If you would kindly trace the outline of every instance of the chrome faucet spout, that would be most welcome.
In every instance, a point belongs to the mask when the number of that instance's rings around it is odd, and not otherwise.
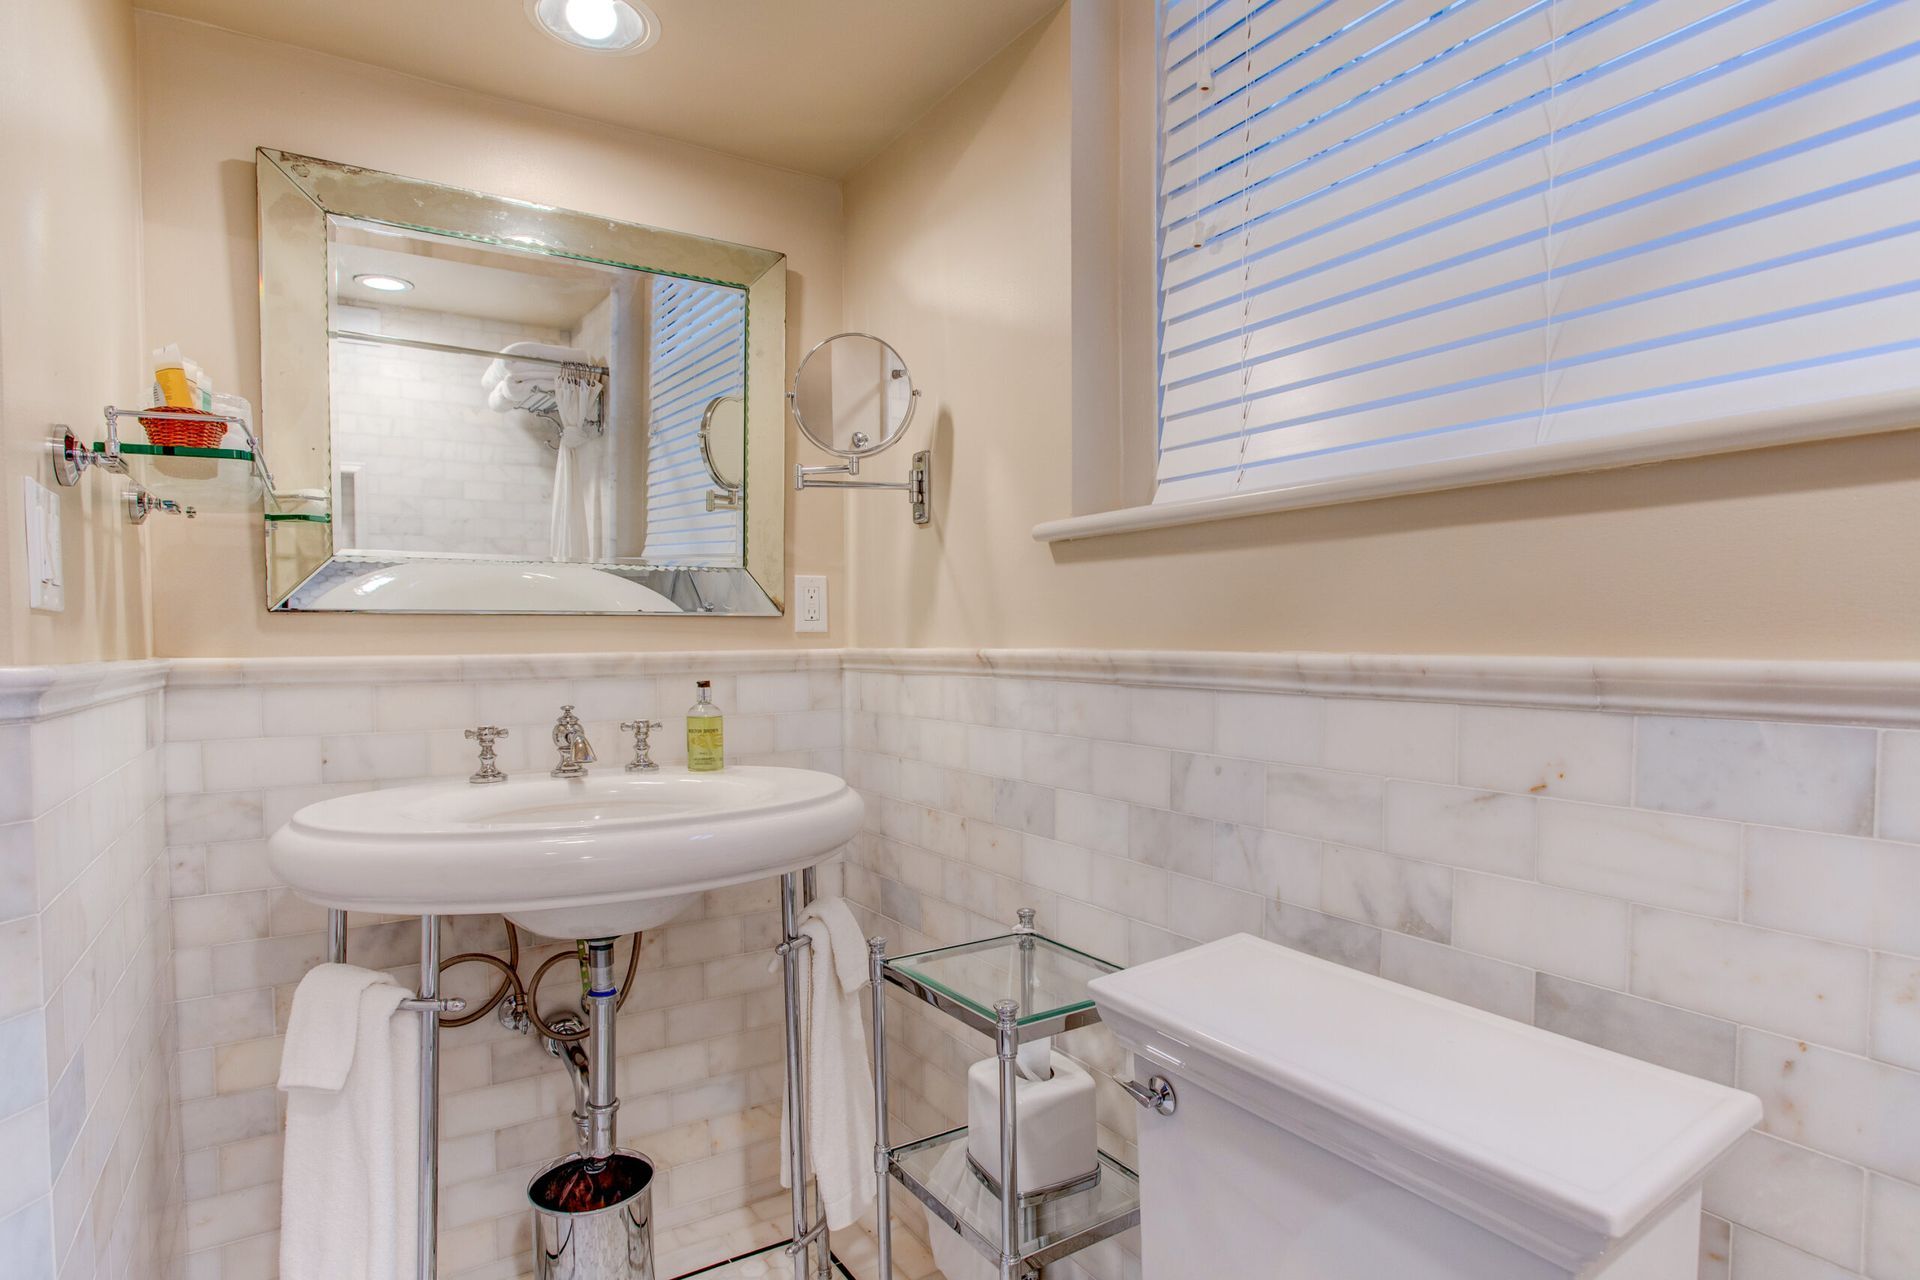
[[[550,775],[559,778],[578,778],[586,776],[588,770],[583,766],[596,762],[597,758],[572,705],[565,705],[553,729],[553,742],[559,754],[559,762]]]

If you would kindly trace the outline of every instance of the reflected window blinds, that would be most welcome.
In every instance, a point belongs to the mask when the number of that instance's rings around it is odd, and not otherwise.
[[[705,497],[715,484],[700,451],[699,430],[707,405],[721,396],[745,397],[746,297],[741,289],[658,275],[653,282],[649,358],[649,439],[645,556],[649,561],[680,564],[738,564],[741,556],[740,512],[732,510],[708,511]]]
[[[1812,423],[1915,393],[1920,376],[1920,0],[1171,0],[1162,17],[1159,503],[1433,471],[1522,455],[1558,470],[1637,452],[1732,446],[1727,424],[1785,412]]]

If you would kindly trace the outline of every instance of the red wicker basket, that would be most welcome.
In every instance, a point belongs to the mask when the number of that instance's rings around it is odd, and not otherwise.
[[[211,449],[219,446],[227,431],[227,424],[219,419],[202,422],[189,421],[171,417],[141,417],[139,421],[150,443],[157,446]],[[205,411],[194,408],[162,406],[154,408],[166,408],[169,413],[206,416]]]

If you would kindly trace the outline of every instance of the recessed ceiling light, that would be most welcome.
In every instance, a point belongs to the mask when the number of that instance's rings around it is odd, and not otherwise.
[[[637,53],[651,46],[659,38],[660,20],[643,0],[526,0],[526,11],[536,26],[554,38],[573,47],[601,53],[624,55]]]
[[[398,293],[412,290],[414,286],[412,282],[396,276],[373,273],[364,273],[353,276],[353,282],[366,288],[377,291]]]

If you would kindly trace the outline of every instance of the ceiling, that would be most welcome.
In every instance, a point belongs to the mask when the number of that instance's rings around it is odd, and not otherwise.
[[[1059,7],[1061,0],[648,0],[662,22],[659,42],[638,56],[610,57],[567,48],[534,28],[521,0],[134,0],[139,7],[382,67],[463,88],[681,140],[778,166],[838,178],[863,163],[1021,32]]]

